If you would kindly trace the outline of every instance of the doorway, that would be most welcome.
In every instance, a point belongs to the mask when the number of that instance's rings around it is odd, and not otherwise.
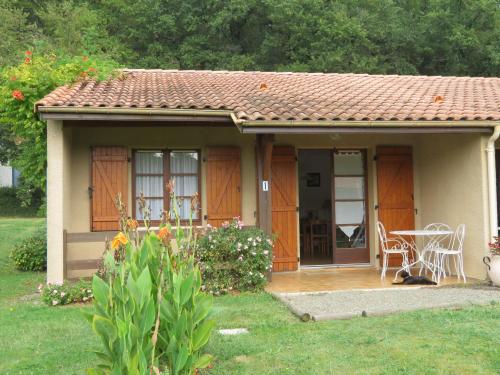
[[[301,265],[317,265],[369,263],[369,248],[367,240],[367,218],[366,159],[365,152],[361,150],[302,149],[298,153],[300,242],[300,255]]]
[[[298,155],[299,190],[300,249],[300,255],[301,265],[324,265],[333,263],[333,249],[332,222],[331,177],[332,167],[331,150],[320,149],[308,150],[299,150]]]

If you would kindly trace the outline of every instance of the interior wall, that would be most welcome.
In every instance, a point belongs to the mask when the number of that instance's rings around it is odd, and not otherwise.
[[[485,149],[488,136],[473,134],[467,135],[463,134],[449,135],[443,135],[421,136],[417,153],[420,174],[421,204],[420,212],[423,223],[443,222],[455,228],[463,222],[466,226],[464,252],[464,262],[466,274],[471,277],[483,279],[486,273],[482,259],[487,253],[488,233],[488,209],[486,156]]]
[[[300,218],[306,218],[313,213],[319,215],[313,219],[331,220],[331,150],[298,150],[298,168],[299,194],[301,198],[301,205],[299,206]],[[319,186],[308,186],[307,177],[307,173],[315,173],[319,174],[320,180]]]

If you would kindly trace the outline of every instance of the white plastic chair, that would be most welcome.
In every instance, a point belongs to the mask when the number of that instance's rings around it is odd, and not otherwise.
[[[458,280],[461,278],[466,282],[466,276],[464,271],[463,252],[465,233],[465,224],[459,224],[448,247],[439,247],[432,250],[435,254],[435,258],[438,283],[441,277],[446,278],[446,273],[444,267],[449,258],[453,258]]]
[[[388,262],[390,254],[401,254],[403,259],[402,264],[402,268],[397,271],[394,280],[396,280],[399,273],[403,270],[406,270],[410,274],[408,252],[409,254],[409,244],[400,239],[396,238],[388,239],[386,233],[384,225],[378,220],[378,231],[380,242],[382,248],[383,254],[383,265],[381,275],[381,279],[384,279],[385,277],[388,266]]]
[[[432,251],[437,248],[446,248],[450,245],[452,234],[444,234],[446,235],[430,236],[425,236],[423,239],[423,244],[422,251],[424,259],[428,262],[435,265],[435,253]],[[452,228],[448,225],[443,223],[432,223],[425,226],[424,230],[436,230],[448,231],[453,232]],[[419,272],[420,276],[423,270],[427,271],[427,268],[422,267]],[[450,272],[449,265],[447,262],[448,271]]]

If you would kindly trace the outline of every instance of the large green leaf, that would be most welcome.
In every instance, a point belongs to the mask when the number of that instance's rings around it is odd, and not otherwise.
[[[190,298],[191,298],[194,279],[194,275],[191,271],[188,276],[181,282],[180,291],[180,304],[181,306],[185,305]]]
[[[184,367],[186,363],[188,356],[188,350],[186,346],[182,345],[180,348],[178,353],[175,359],[175,363],[174,374],[178,374]]]
[[[94,297],[97,303],[101,305],[106,306],[108,303],[109,290],[109,286],[100,278],[96,275],[94,275],[92,283],[92,288]]]
[[[194,324],[198,324],[202,320],[207,317],[211,310],[213,302],[213,298],[209,295],[200,294],[196,296],[195,301],[193,319]]]
[[[149,269],[146,265],[146,267],[142,272],[136,282],[140,297],[139,301],[137,302],[140,302],[141,307],[146,303],[147,299],[151,297],[151,291],[152,285],[151,278],[149,270]]]
[[[106,342],[108,342],[111,348],[113,341],[115,341],[117,337],[117,331],[115,326],[112,321],[106,318],[95,315],[93,321],[92,326],[94,331]]]
[[[215,325],[215,320],[206,320],[197,327],[193,335],[193,351],[196,351],[203,347],[208,341],[212,330]]]
[[[207,367],[212,362],[213,358],[213,356],[208,354],[205,354],[198,358],[194,364],[194,368],[197,369],[202,369]]]

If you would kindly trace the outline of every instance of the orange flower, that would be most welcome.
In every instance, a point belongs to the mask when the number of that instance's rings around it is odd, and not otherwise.
[[[128,219],[127,222],[127,226],[128,228],[133,230],[137,228],[138,227],[138,223],[137,220],[133,219]]]
[[[94,68],[92,67],[90,67],[86,70],[89,72],[94,72],[94,73],[98,71]]]
[[[128,242],[128,240],[126,236],[121,232],[119,232],[114,238],[112,241],[112,247],[113,249],[117,249],[122,245],[126,245]]]
[[[25,59],[25,64],[30,64],[31,62],[31,58],[27,57]]]
[[[158,234],[159,238],[163,240],[167,239],[170,235],[170,231],[167,227],[163,227],[159,230]]]
[[[14,90],[12,93],[12,97],[17,100],[20,101],[24,101],[25,98],[23,93],[19,90]]]
[[[27,56],[31,56],[32,54],[32,52],[28,50],[25,52],[26,57]]]
[[[16,81],[17,79],[17,77],[15,76],[11,76],[10,79],[12,81]]]
[[[88,61],[89,57],[88,59],[88,56],[83,56],[82,59],[84,61]]]

